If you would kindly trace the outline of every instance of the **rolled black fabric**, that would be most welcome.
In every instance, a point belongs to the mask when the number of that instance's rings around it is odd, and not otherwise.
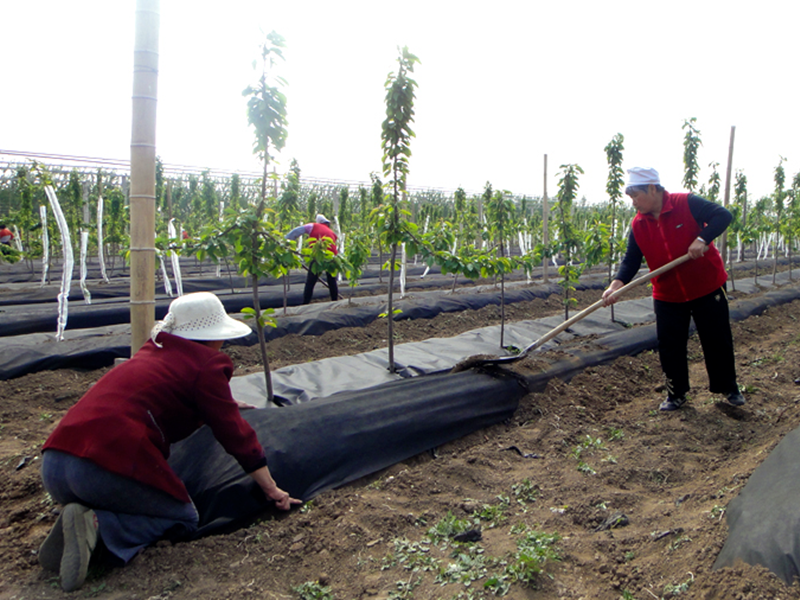
[[[516,379],[469,372],[450,375],[437,375],[393,382],[389,384],[283,408],[244,411],[243,415],[254,428],[266,450],[269,467],[278,485],[293,496],[306,501],[323,492],[397,463],[477,430],[510,418],[526,391]],[[200,514],[199,537],[258,514],[268,506],[266,499],[254,482],[214,439],[209,428],[203,427],[187,439],[173,446],[170,464],[184,482]]]

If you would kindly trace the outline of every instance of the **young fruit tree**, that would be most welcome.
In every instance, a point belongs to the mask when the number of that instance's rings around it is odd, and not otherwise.
[[[373,221],[382,244],[390,248],[387,319],[388,325],[388,352],[389,372],[395,373],[393,334],[393,291],[398,245],[403,242],[412,242],[409,235],[416,226],[408,221],[401,221],[400,195],[405,191],[411,153],[410,141],[415,135],[410,126],[414,118],[414,105],[416,82],[410,76],[419,60],[404,47],[400,52],[398,60],[399,65],[397,73],[389,73],[385,85],[386,117],[382,125],[383,175],[392,179],[388,182],[391,191],[386,202],[373,211]]]
[[[617,232],[617,206],[621,201],[623,194],[622,189],[624,185],[624,172],[622,168],[624,145],[623,147],[624,138],[621,133],[617,133],[605,147],[605,151],[609,168],[606,187],[611,209],[610,233],[608,251],[608,277],[609,283],[613,276],[613,270],[618,250],[615,245],[615,240]],[[611,321],[615,319],[613,304],[611,310]]]
[[[783,231],[784,207],[784,202],[786,195],[784,188],[786,176],[783,164],[786,159],[781,156],[779,162],[774,171],[774,178],[775,188],[773,196],[774,206],[774,223],[773,230],[775,242],[775,248],[773,252],[773,267],[772,280],[773,286],[776,282],[777,264],[777,248]]]
[[[259,277],[272,273],[281,273],[299,265],[297,257],[288,250],[284,238],[274,231],[265,220],[266,213],[268,169],[272,150],[278,152],[284,147],[287,137],[286,98],[281,89],[287,84],[284,79],[274,74],[278,61],[283,59],[284,38],[272,30],[261,47],[261,73],[257,83],[246,88],[242,93],[247,99],[247,114],[249,124],[253,126],[255,133],[253,151],[263,163],[260,200],[254,206],[232,211],[222,226],[222,232],[217,236],[205,236],[206,240],[227,238],[232,244],[237,256],[237,262],[240,273],[250,275],[252,280],[253,309],[251,314],[254,318],[264,367],[268,401],[274,401],[274,396],[264,334],[264,326],[268,324],[274,326],[274,320],[267,314],[262,315],[258,286]],[[254,60],[254,69],[259,64]]]
[[[559,235],[558,248],[563,257],[564,264],[559,267],[558,271],[563,278],[559,283],[564,290],[565,319],[569,319],[569,307],[577,304],[577,300],[570,295],[576,290],[575,285],[578,281],[581,273],[581,268],[573,262],[582,242],[579,232],[575,226],[573,212],[573,204],[577,196],[577,191],[579,187],[578,176],[584,172],[578,164],[566,164],[560,166],[561,172],[561,177],[559,181],[559,189],[556,199],[556,209],[559,216],[558,231]]]
[[[683,122],[682,129],[686,130],[683,143],[684,147],[683,164],[684,162],[684,174],[683,183],[685,188],[690,192],[695,192],[698,182],[697,178],[700,170],[698,160],[698,153],[699,147],[702,143],[700,137],[700,131],[695,127],[696,119],[697,118],[693,117]]]

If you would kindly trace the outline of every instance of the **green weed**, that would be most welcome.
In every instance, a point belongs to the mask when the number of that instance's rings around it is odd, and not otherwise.
[[[623,440],[625,436],[624,431],[620,428],[609,427],[607,431],[607,436],[609,441],[613,442],[615,441],[619,441]]]
[[[381,568],[381,570],[385,570],[395,566],[415,572],[420,571],[431,571],[439,568],[440,561],[434,557],[430,555],[430,547],[429,542],[425,541],[419,542],[412,542],[405,538],[399,538],[394,540],[393,544],[394,546],[392,554],[384,558]]]
[[[413,589],[419,585],[421,581],[420,579],[414,580],[412,576],[408,581],[396,581],[396,587],[397,589],[390,592],[388,596],[388,600],[410,600],[413,596]]]
[[[539,493],[538,487],[528,478],[525,478],[521,483],[512,485],[512,492],[518,503],[522,505],[535,502]]]
[[[494,563],[485,557],[483,549],[476,545],[471,546],[460,548],[451,556],[454,560],[440,569],[436,577],[435,582],[440,584],[455,583],[461,583],[467,585],[487,576],[487,564],[490,566]]]
[[[327,586],[322,586],[319,582],[313,581],[309,581],[291,589],[302,600],[333,600],[334,596],[331,592],[331,588]]]
[[[497,495],[498,502],[495,504],[485,504],[473,513],[473,517],[484,522],[488,522],[489,527],[493,527],[501,522],[505,521],[507,517],[506,512],[510,504],[510,500],[508,496]]]
[[[690,577],[683,582],[675,585],[669,584],[665,585],[663,592],[663,596],[664,598],[677,596],[684,592],[688,591],[694,581],[693,576],[690,572]]]
[[[444,540],[447,540],[458,534],[472,529],[472,523],[466,519],[459,519],[454,516],[450,510],[447,515],[426,532],[427,537],[434,543],[438,543]]]

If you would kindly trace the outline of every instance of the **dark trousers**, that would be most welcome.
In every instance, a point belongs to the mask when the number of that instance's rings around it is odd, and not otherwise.
[[[318,274],[314,274],[310,265],[308,270],[307,277],[305,284],[304,293],[303,304],[309,304],[313,296],[313,290],[319,278]],[[325,272],[331,300],[334,301],[338,300],[338,285],[335,277],[326,272]]]
[[[712,393],[728,394],[738,390],[736,377],[733,341],[729,318],[729,310],[725,289],[722,287],[712,293],[688,302],[676,303],[654,300],[654,309],[656,317],[659,354],[662,368],[666,377],[668,393],[674,397],[680,397],[686,394],[690,389],[688,369],[687,346],[690,322],[693,317],[700,340],[709,379],[709,388]]]

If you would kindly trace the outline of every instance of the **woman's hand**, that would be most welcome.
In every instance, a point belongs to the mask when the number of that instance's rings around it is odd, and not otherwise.
[[[302,501],[291,497],[288,493],[283,490],[278,488],[267,466],[264,466],[249,474],[258,484],[264,492],[266,496],[275,502],[277,507],[281,510],[290,510],[292,505],[302,504]]]

